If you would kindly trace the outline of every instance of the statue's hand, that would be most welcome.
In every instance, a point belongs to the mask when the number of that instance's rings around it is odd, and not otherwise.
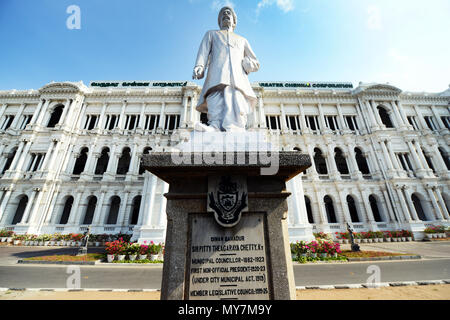
[[[202,66],[196,66],[194,69],[193,75],[193,79],[197,79],[198,80],[203,78],[204,76],[204,67]]]

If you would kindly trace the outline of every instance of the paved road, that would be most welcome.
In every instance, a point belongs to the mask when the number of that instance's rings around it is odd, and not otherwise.
[[[380,282],[405,281],[434,280],[450,279],[450,241],[441,243],[429,243],[411,244],[405,243],[393,245],[381,244],[365,245],[364,250],[380,250],[387,245],[387,250],[414,253],[422,253],[426,258],[421,260],[401,261],[383,261],[347,263],[294,265],[294,273],[296,286],[304,286],[366,283],[368,278],[373,274],[367,272],[370,265],[377,265],[380,269]],[[60,266],[16,265],[17,259],[37,254],[42,255],[56,252],[60,253],[64,252],[71,253],[77,250],[72,248],[64,249],[13,247],[0,247],[0,287],[7,288],[67,288],[67,280],[70,276],[67,266]],[[106,266],[80,266],[81,288],[128,289],[160,289],[162,273],[162,265],[139,265],[135,266],[110,265]]]

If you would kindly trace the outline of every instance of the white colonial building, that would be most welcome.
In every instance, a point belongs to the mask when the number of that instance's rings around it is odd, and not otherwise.
[[[149,239],[164,242],[166,223],[165,208],[168,185],[140,167],[140,159],[145,153],[168,150],[180,141],[180,133],[193,130],[193,123],[204,118],[194,109],[202,88],[191,82],[112,82],[92,82],[88,88],[81,82],[50,83],[39,90],[17,91],[0,91],[0,228],[22,233],[84,232],[90,224],[94,233],[133,233],[135,239]],[[310,154],[314,164],[306,172],[288,182],[288,190],[293,193],[289,200],[289,224],[291,240],[310,239],[313,232],[327,232],[346,231],[346,222],[350,222],[356,231],[409,229],[419,238],[426,226],[436,224],[450,225],[450,159],[450,89],[440,94],[404,92],[388,84],[361,84],[356,88],[347,83],[291,83],[261,82],[252,85],[260,101],[250,118],[252,131],[259,131],[278,138],[283,150],[296,150]]]

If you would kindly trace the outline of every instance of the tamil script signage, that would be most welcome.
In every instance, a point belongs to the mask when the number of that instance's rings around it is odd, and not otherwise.
[[[187,81],[183,82],[174,82],[172,81],[168,82],[146,81],[96,81],[90,83],[90,87],[111,88],[154,88],[177,87],[183,87],[187,85]]]
[[[324,82],[258,82],[259,86],[266,88],[273,88],[296,89],[352,89],[354,84],[350,83],[330,82],[332,83]]]

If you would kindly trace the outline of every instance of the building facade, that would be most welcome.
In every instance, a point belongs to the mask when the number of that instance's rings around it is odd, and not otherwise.
[[[165,212],[167,184],[141,168],[140,161],[143,154],[168,150],[179,143],[182,133],[192,131],[194,122],[204,120],[204,116],[194,110],[202,88],[191,82],[92,82],[89,87],[82,83],[65,82],[48,84],[38,90],[20,91],[0,91],[0,229],[13,230],[17,233],[83,233],[90,224],[94,233],[133,233],[133,239],[163,242],[165,238],[166,220]],[[449,211],[450,207],[450,89],[441,93],[418,93],[406,92],[387,84],[359,84],[357,88],[345,83],[287,83],[267,82],[252,84],[259,101],[249,119],[250,131],[256,131],[278,140],[281,149],[309,153],[314,164],[304,173],[289,181],[287,187],[292,194],[288,199],[288,218],[291,241],[311,239],[313,232],[333,233],[346,230],[346,222],[350,223],[356,231],[409,229],[420,239],[428,225],[450,225]]]

